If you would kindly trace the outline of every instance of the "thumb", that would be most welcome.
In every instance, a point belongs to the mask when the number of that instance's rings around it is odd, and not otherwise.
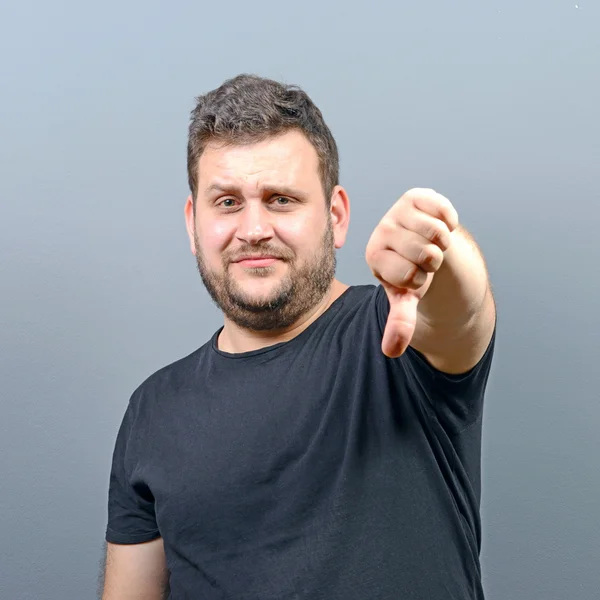
[[[390,303],[390,308],[382,341],[382,350],[385,355],[391,358],[396,358],[403,354],[410,343],[415,330],[417,319],[417,309],[420,297],[409,290],[399,290],[386,285],[384,287]]]

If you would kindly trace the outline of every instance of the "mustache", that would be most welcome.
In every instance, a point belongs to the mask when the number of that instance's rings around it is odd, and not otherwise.
[[[253,256],[270,256],[283,261],[290,261],[294,259],[295,255],[291,250],[277,247],[267,244],[263,244],[259,245],[247,245],[228,252],[224,253],[223,258],[224,262],[228,263],[235,262],[244,257]]]

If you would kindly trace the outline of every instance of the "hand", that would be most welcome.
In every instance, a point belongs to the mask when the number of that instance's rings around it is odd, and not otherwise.
[[[382,352],[391,359],[400,356],[409,345],[416,327],[418,304],[428,290],[434,274],[441,266],[452,239],[451,233],[458,227],[458,214],[448,199],[430,189],[412,189],[403,195],[386,214],[375,229],[367,245],[366,260],[374,275],[382,284],[389,299],[390,309],[382,341]]]

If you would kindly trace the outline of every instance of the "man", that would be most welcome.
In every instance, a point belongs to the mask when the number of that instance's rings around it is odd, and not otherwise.
[[[496,315],[484,260],[447,199],[430,189],[405,192],[383,217],[366,247],[366,259],[380,285],[348,286],[335,279],[335,253],[344,243],[349,221],[349,198],[338,182],[337,146],[319,111],[301,89],[242,74],[198,99],[189,128],[188,169],[191,192],[185,207],[187,229],[202,281],[224,316],[224,325],[199,350],[155,373],[133,393],[116,440],[110,483],[104,599],[280,600],[301,598],[331,600],[392,600],[481,599],[479,499],[482,404],[492,357]]]

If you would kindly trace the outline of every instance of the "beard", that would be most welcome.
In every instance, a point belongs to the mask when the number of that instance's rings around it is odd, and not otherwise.
[[[273,247],[269,243],[242,247],[234,253],[238,256],[245,253],[272,255],[288,265],[288,271],[268,295],[260,297],[246,293],[231,274],[229,268],[233,259],[233,253],[227,251],[222,257],[222,267],[220,272],[211,271],[204,260],[197,235],[195,235],[195,245],[197,265],[201,278],[212,300],[228,319],[242,328],[254,331],[267,331],[283,329],[290,327],[317,305],[327,293],[335,276],[336,258],[331,220],[329,220],[325,233],[314,253],[303,263],[299,263],[296,255],[291,249]],[[267,277],[273,273],[274,267],[263,267],[248,270],[253,277]]]

